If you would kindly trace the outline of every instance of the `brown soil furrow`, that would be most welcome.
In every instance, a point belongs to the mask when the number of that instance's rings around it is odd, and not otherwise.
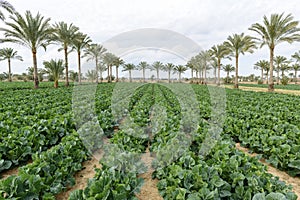
[[[263,159],[258,160],[265,165],[267,166],[267,169],[269,173],[275,176],[278,176],[280,180],[285,182],[293,186],[293,192],[295,192],[298,197],[298,200],[300,200],[300,178],[296,177],[292,177],[288,174],[285,172],[275,168],[268,163]],[[257,155],[256,153],[250,154],[248,148],[242,147],[241,148],[240,143],[236,143],[236,148],[242,151],[248,155],[252,157],[258,156]]]

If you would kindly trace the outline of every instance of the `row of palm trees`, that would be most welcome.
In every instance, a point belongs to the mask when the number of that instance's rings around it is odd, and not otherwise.
[[[10,12],[10,22],[5,22],[7,28],[0,28],[4,33],[5,38],[0,40],[2,42],[10,42],[20,44],[29,48],[32,52],[35,89],[39,85],[37,65],[37,49],[43,47],[46,51],[46,47],[51,44],[59,44],[64,53],[64,58],[66,85],[69,86],[68,73],[68,54],[72,51],[76,51],[78,55],[78,74],[79,84],[81,81],[81,57],[82,50],[87,60],[95,60],[96,83],[98,80],[99,71],[101,80],[103,70],[107,70],[108,77],[108,81],[112,82],[112,67],[116,66],[116,81],[118,81],[118,70],[119,66],[124,65],[124,70],[136,68],[131,64],[125,64],[122,59],[110,53],[100,44],[92,44],[90,39],[87,35],[80,32],[78,27],[72,24],[68,24],[64,22],[60,22],[50,25],[50,18],[45,18],[39,14],[33,16],[30,11],[26,11],[24,17],[13,9],[13,7],[5,1],[1,0],[0,6]],[[222,44],[214,45],[208,50],[201,51],[199,54],[193,57],[187,62],[186,66],[179,66],[185,69],[190,68],[192,72],[192,78],[195,71],[196,77],[200,77],[203,83],[206,83],[207,70],[213,68],[216,79],[216,83],[220,85],[220,72],[223,59],[229,59],[234,58],[235,62],[235,82],[234,87],[238,89],[238,84],[239,56],[248,52],[252,54],[259,45],[260,48],[266,45],[269,47],[270,54],[269,65],[269,90],[273,92],[274,88],[273,74],[274,68],[274,51],[277,44],[284,42],[291,43],[295,41],[300,41],[300,29],[297,27],[299,22],[294,20],[291,14],[286,15],[282,14],[272,14],[269,20],[265,15],[262,24],[258,23],[253,24],[249,29],[257,34],[259,37],[252,37],[243,33],[230,35]],[[157,73],[157,80],[159,80],[159,71],[163,69],[161,62],[155,62],[151,66]],[[173,66],[170,64],[164,67],[170,76]],[[3,19],[3,13],[0,12],[0,19]]]
[[[181,76],[187,69],[188,68],[183,65],[174,65],[173,63],[169,63],[163,64],[162,62],[158,61],[155,62],[151,64],[149,64],[145,61],[141,61],[140,63],[136,65],[132,63],[126,63],[121,59],[117,57],[113,60],[112,60],[110,65],[105,65],[102,63],[108,63],[110,62],[106,61],[106,58],[104,54],[103,60],[104,62],[99,64],[98,66],[98,70],[90,70],[89,69],[86,75],[90,80],[96,79],[97,82],[97,73],[100,72],[100,79],[102,82],[103,78],[102,74],[105,70],[109,70],[108,75],[108,81],[111,82],[112,80],[111,67],[114,66],[116,67],[116,81],[117,83],[119,79],[118,74],[118,69],[120,65],[124,66],[122,71],[128,71],[129,75],[128,79],[131,83],[132,81],[132,71],[137,70],[142,71],[142,77],[143,75],[142,81],[145,82],[146,80],[145,73],[147,69],[151,71],[155,71],[156,73],[156,82],[159,82],[160,78],[160,71],[164,71],[168,73],[168,81],[170,84],[171,80],[171,73],[177,73],[179,82],[181,82]],[[109,57],[113,59],[113,56]],[[110,54],[105,54],[108,55]]]
[[[284,42],[291,43],[295,41],[300,41],[300,29],[297,27],[299,22],[293,20],[293,16],[289,14],[285,16],[283,12],[282,14],[272,14],[269,20],[265,15],[262,24],[258,23],[253,24],[249,29],[250,30],[257,33],[259,37],[252,37],[243,33],[239,34],[234,34],[230,36],[221,44],[215,45],[208,50],[204,50],[189,60],[188,65],[192,70],[192,76],[195,69],[196,73],[201,75],[203,82],[206,82],[206,73],[209,66],[215,69],[215,76],[217,76],[217,84],[220,85],[220,72],[222,64],[222,60],[227,58],[228,59],[235,58],[235,80],[234,87],[238,89],[238,82],[239,56],[248,52],[252,54],[257,47],[262,47],[266,45],[269,47],[270,54],[270,58],[268,63],[270,76],[269,81],[269,91],[273,91],[274,89],[273,73],[274,69],[274,51],[277,44]],[[293,55],[295,59],[298,55]],[[300,60],[296,61],[300,63]]]
[[[284,78],[285,76],[285,72],[287,71],[291,71],[295,72],[293,74],[296,85],[297,83],[297,73],[300,69],[300,51],[292,55],[290,60],[284,56],[276,56],[274,59],[274,67],[275,65],[274,71],[277,72],[276,81],[278,85],[280,81],[280,71],[281,73],[281,78]],[[266,74],[267,84],[269,80],[270,65],[269,61],[265,60],[258,60],[254,65],[254,69],[262,70],[261,71],[261,80],[263,81],[264,74],[265,76]],[[264,73],[265,71],[265,75]]]

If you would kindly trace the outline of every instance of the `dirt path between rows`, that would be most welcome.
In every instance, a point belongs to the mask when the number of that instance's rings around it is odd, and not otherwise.
[[[99,160],[93,156],[91,160],[85,161],[83,164],[83,169],[75,174],[75,177],[76,183],[73,187],[69,188],[65,191],[57,195],[56,194],[56,199],[59,200],[66,200],[68,199],[71,192],[75,190],[84,189],[87,185],[88,179],[92,178],[94,177],[96,173],[94,169],[95,168],[101,168],[101,165],[99,164]]]
[[[268,163],[263,159],[258,160],[265,165],[267,166],[267,169],[269,173],[275,175],[273,176],[278,176],[280,180],[285,182],[293,186],[293,192],[295,192],[298,197],[298,200],[300,200],[300,178],[296,177],[291,177],[290,175],[283,171],[281,171],[275,168]],[[250,152],[249,154],[249,149],[244,147],[240,146],[240,143],[236,143],[236,148],[242,151],[248,155],[252,157],[254,157],[258,155],[255,153],[251,154]]]
[[[149,149],[150,148],[147,148],[146,153],[142,155],[142,157],[141,159],[145,164],[148,168],[148,171],[145,173],[138,176],[144,179],[144,183],[139,194],[136,195],[139,200],[163,200],[163,199],[160,195],[157,187],[158,179],[152,179],[152,174],[154,171],[154,170],[151,166],[151,164],[154,158],[152,157],[151,156]]]
[[[239,86],[239,89],[247,91],[263,92],[268,92],[268,89],[267,88],[251,87],[243,86]],[[300,95],[300,91],[298,90],[293,90],[279,89],[275,89],[274,92],[279,93],[285,94]],[[233,87],[231,86],[225,86],[226,88],[233,89]]]
[[[12,175],[17,175],[18,173],[18,171],[19,167],[17,166],[4,172],[0,174],[0,178],[1,176],[0,180],[3,180],[7,178]]]

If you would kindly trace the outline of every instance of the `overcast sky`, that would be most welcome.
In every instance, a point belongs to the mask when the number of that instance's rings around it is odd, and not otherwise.
[[[300,20],[300,10],[298,4],[299,1],[293,0],[284,1],[278,0],[193,0],[100,0],[53,0],[49,1],[43,0],[8,0],[22,15],[26,10],[30,10],[34,14],[40,12],[43,16],[51,18],[51,23],[63,21],[67,23],[72,23],[80,28],[81,32],[88,34],[95,43],[103,43],[125,32],[133,32],[139,29],[150,28],[154,29],[169,30],[177,34],[181,35],[193,41],[203,49],[208,49],[214,45],[222,43],[231,34],[244,32],[254,36],[256,34],[247,30],[252,24],[257,22],[261,23],[264,15],[270,16],[271,13],[292,13],[295,20]],[[123,55],[123,59],[128,62],[138,62],[143,59],[150,63],[156,60],[160,60],[165,63],[170,61],[179,64],[186,62],[179,56],[169,52],[150,49],[147,50],[143,49],[140,51],[133,51]],[[256,61],[269,58],[269,53],[267,47],[257,50],[252,54],[248,54],[240,57],[240,75],[248,75],[252,73],[259,75],[259,71],[254,71],[253,66]],[[1,44],[0,47],[14,47],[24,59],[24,62],[16,61],[12,61],[13,73],[18,73],[25,72],[26,68],[32,66],[32,58],[30,50],[24,47],[7,44]],[[58,46],[50,45],[45,53],[43,49],[38,49],[38,67],[42,67],[42,61],[54,58],[63,58],[63,52],[57,52]],[[300,49],[300,42],[291,44],[281,44],[276,47],[275,52],[276,55],[283,55],[288,57],[292,54]],[[76,70],[77,66],[77,61],[75,53],[71,53],[69,57],[70,69]],[[7,71],[7,63],[1,60],[0,65],[0,72]],[[95,65],[91,62],[87,63],[83,58],[83,68],[88,69]],[[139,36],[139,34],[129,34],[129,37]],[[233,61],[225,61],[222,63],[233,63]],[[133,38],[124,37],[126,41]],[[152,35],[154,39],[157,36]]]

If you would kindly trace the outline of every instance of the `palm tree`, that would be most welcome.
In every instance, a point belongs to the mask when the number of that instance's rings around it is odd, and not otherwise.
[[[221,59],[226,58],[227,58],[226,56],[230,53],[229,49],[223,44],[219,45],[215,46],[217,45],[215,45],[209,50],[212,56],[216,58],[217,62],[218,70],[218,80],[217,85],[220,85],[220,77],[221,63]]]
[[[78,76],[79,78],[78,74],[79,73],[72,70],[69,70],[69,77],[71,81],[74,81],[72,82],[78,81]]]
[[[53,30],[49,24],[50,18],[45,19],[38,13],[34,18],[30,11],[26,11],[24,19],[20,14],[16,13],[15,16],[9,16],[14,22],[8,22],[4,23],[10,28],[0,28],[0,31],[4,31],[5,39],[0,40],[0,42],[11,42],[15,43],[20,44],[29,48],[32,52],[33,59],[34,75],[34,88],[38,88],[39,84],[38,77],[37,60],[36,56],[38,47],[43,47],[46,51],[46,47],[49,43],[51,34],[52,34]]]
[[[96,79],[96,83],[98,83],[98,67],[99,61],[105,52],[107,51],[102,45],[98,44],[91,44],[85,49],[84,50],[84,57],[87,57],[87,61],[94,60],[95,60],[95,67]]]
[[[227,74],[226,79],[226,83],[229,83],[229,73],[234,71],[235,70],[235,66],[234,68],[231,64],[228,64],[222,67],[222,68]]]
[[[254,69],[257,69],[261,70],[261,81],[263,82],[264,77],[263,73],[265,69],[266,69],[269,64],[270,63],[266,60],[261,60],[257,61],[254,65]]]
[[[112,80],[112,66],[117,62],[115,61],[119,58],[113,54],[109,52],[108,52],[104,54],[103,57],[103,63],[107,65],[108,75],[108,82],[111,82]]]
[[[46,71],[46,73],[53,77],[54,81],[54,88],[57,88],[58,86],[58,81],[60,77],[63,73],[64,70],[63,61],[62,59],[56,60],[51,59],[50,61],[44,61],[43,63],[45,67]]]
[[[174,72],[177,73],[178,73],[179,82],[181,82],[181,74],[185,72],[187,69],[185,66],[181,65],[178,65],[174,67]]]
[[[116,82],[120,81],[119,80],[119,66],[123,65],[125,63],[124,60],[123,61],[120,57],[116,57],[114,64],[116,68]]]
[[[193,84],[194,74],[195,68],[192,62],[191,61],[190,59],[185,66],[188,68],[186,69],[191,69],[191,81]]]
[[[81,51],[86,48],[88,47],[88,46],[92,41],[87,35],[79,32],[80,33],[77,33],[75,37],[72,41],[72,51],[76,51],[77,52],[78,60],[78,81],[80,85],[81,83]]]
[[[266,44],[269,48],[270,52],[270,81],[268,89],[270,91],[274,91],[273,72],[273,68],[274,50],[276,45],[282,42],[286,42],[291,43],[295,41],[299,41],[300,40],[300,36],[298,33],[300,30],[297,26],[299,22],[297,21],[293,21],[293,17],[290,13],[286,16],[285,17],[283,12],[282,14],[272,14],[270,20],[265,16],[264,15],[263,24],[255,23],[248,29],[254,31],[259,34],[262,38],[255,38],[261,43],[260,47],[262,47]]]
[[[175,69],[175,65],[171,63],[167,63],[164,67],[165,71],[169,72],[168,73],[168,82],[170,83],[171,82],[170,78],[171,72]]]
[[[128,71],[129,73],[129,81],[132,82],[132,73],[131,75],[133,69],[134,70],[135,69],[135,65],[130,63],[126,63],[128,64],[124,64],[124,66],[122,67],[124,67],[123,71]]]
[[[103,72],[107,69],[104,63],[103,62],[99,62],[97,67],[99,68],[97,70],[100,74],[100,81],[102,84],[103,76]]]
[[[157,75],[157,82],[159,82],[159,71],[163,69],[164,66],[162,62],[158,61],[154,62],[152,65],[152,69],[156,71]]]
[[[202,50],[198,55],[201,64],[203,69],[202,70],[202,76],[203,80],[202,84],[206,84],[207,80],[206,82],[207,71],[210,64],[212,60],[212,56],[210,51],[208,50]]]
[[[142,70],[143,76],[143,82],[145,82],[145,71],[148,67],[149,69],[149,64],[147,62],[143,61],[142,61],[138,64],[137,68],[138,70]]]
[[[0,7],[3,8],[11,14],[15,13],[15,9],[14,8],[9,2],[2,0],[0,0]],[[2,11],[0,9],[0,20],[4,21],[5,19],[5,17]]]
[[[300,69],[297,67],[299,67],[300,59],[300,51],[296,52],[292,55],[292,59],[293,57],[296,61],[296,62],[292,67],[292,69],[296,72],[294,73],[295,79],[295,84],[297,84],[297,71],[299,71]]]
[[[276,66],[275,70],[277,73],[277,84],[279,84],[280,80],[279,74],[280,72],[281,67],[283,64],[287,64],[288,62],[287,58],[283,56],[276,56],[274,59],[274,63]]]
[[[12,82],[11,73],[11,59],[16,59],[22,61],[23,61],[22,57],[18,55],[17,56],[17,51],[13,51],[15,50],[11,48],[2,48],[4,49],[0,49],[0,60],[8,60],[8,78],[9,82]]]
[[[90,80],[93,82],[96,78],[98,76],[96,70],[88,70],[86,74],[85,74],[89,81]]]
[[[287,71],[291,69],[291,66],[290,68],[289,63],[286,63],[280,66],[282,67],[280,68],[281,72],[281,76],[282,78],[286,75],[284,74],[286,70]]]
[[[230,50],[231,56],[235,58],[235,79],[234,88],[238,88],[238,72],[239,62],[238,62],[240,53],[241,54],[243,55],[247,52],[251,53],[255,52],[253,51],[256,47],[254,40],[250,36],[246,35],[244,35],[244,33],[239,34],[233,34],[233,35],[228,37],[226,42],[224,43],[226,47]]]
[[[59,22],[54,25],[53,41],[62,44],[62,48],[58,51],[63,50],[64,52],[65,64],[65,68],[66,72],[65,73],[66,81],[65,86],[69,86],[69,82],[68,77],[69,79],[68,70],[68,47],[72,45],[74,40],[75,39],[78,32],[79,28],[73,25],[72,22],[69,26],[67,23],[63,22]]]

